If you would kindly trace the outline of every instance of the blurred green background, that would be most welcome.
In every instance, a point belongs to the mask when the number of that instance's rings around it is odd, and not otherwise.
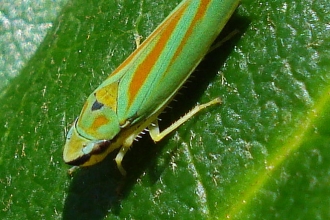
[[[62,152],[67,130],[78,114],[87,97],[135,48],[134,35],[138,34],[146,38],[180,1],[176,0],[102,1],[27,1],[13,3],[5,0],[0,6],[0,104],[0,219],[228,219],[330,219],[330,193],[330,71],[330,6],[327,0],[279,1],[243,1],[218,40],[235,30],[240,32],[220,48],[207,55],[170,109],[162,115],[162,127],[166,127],[196,105],[220,96],[223,100],[223,105],[211,107],[190,120],[160,143],[154,144],[146,134],[124,157],[123,165],[129,174],[125,177],[121,176],[114,162],[115,153],[111,154],[101,164],[77,171],[73,177],[67,175],[68,166],[62,162]]]

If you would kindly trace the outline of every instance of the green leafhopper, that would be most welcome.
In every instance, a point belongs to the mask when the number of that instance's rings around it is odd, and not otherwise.
[[[160,132],[158,127],[157,118],[172,99],[208,51],[211,45],[235,10],[239,2],[238,0],[183,0],[170,14],[151,34],[100,86],[89,96],[80,114],[68,133],[63,154],[64,161],[68,164],[79,166],[87,166],[95,164],[103,160],[105,156],[114,150],[120,148],[115,160],[122,175],[126,173],[121,164],[123,157],[132,144],[137,135],[147,128],[153,140],[158,141],[175,129],[199,111],[211,105],[220,103],[219,97],[205,104],[197,106],[186,115],[165,130]]]

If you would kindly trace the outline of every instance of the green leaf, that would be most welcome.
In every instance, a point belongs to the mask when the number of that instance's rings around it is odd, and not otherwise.
[[[0,89],[2,89],[9,83],[11,79],[18,75],[21,70],[35,52],[47,32],[51,27],[54,20],[66,1],[64,0],[51,1],[33,0],[18,1],[6,0],[2,0],[0,10],[0,47],[1,51],[0,56]]]
[[[243,1],[219,40],[235,29],[241,31],[220,48],[207,55],[182,93],[162,117],[162,127],[166,127],[198,103],[203,103],[219,96],[223,99],[223,105],[210,107],[193,118],[160,143],[154,144],[147,135],[133,146],[124,158],[123,165],[129,174],[125,177],[121,176],[114,162],[115,152],[98,165],[77,171],[72,178],[67,175],[68,166],[62,162],[62,152],[67,130],[79,113],[86,98],[135,48],[135,34],[146,37],[180,1],[176,0],[141,1],[71,1],[64,5],[44,40],[37,47],[37,51],[26,63],[23,69],[18,65],[13,65],[18,77],[1,84],[0,137],[1,142],[0,159],[0,219],[200,219],[310,219],[330,219],[330,156],[329,152],[330,142],[330,51],[330,7],[327,1]],[[12,39],[14,45],[18,39],[9,38],[1,53],[16,53],[6,47]],[[29,42],[27,38],[18,40],[21,45]],[[51,13],[50,6],[39,10]],[[3,10],[1,15],[15,13]],[[2,21],[1,28],[2,34],[6,27]]]

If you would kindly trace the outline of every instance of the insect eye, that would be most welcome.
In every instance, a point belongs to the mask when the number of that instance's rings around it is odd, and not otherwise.
[[[104,152],[109,146],[111,142],[110,140],[103,140],[101,141],[100,141],[94,144],[93,149],[91,153],[92,154],[100,154]]]

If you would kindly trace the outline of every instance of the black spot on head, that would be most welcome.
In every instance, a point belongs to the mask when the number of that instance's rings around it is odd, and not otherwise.
[[[91,110],[93,111],[101,109],[101,108],[105,105],[101,103],[96,100],[93,104]]]

